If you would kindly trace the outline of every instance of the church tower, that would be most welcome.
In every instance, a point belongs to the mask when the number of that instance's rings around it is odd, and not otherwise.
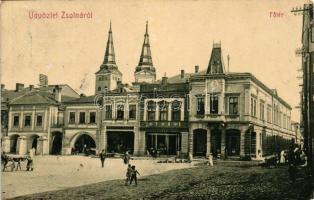
[[[144,40],[143,44],[140,58],[139,63],[135,70],[134,74],[135,78],[135,83],[141,83],[145,82],[147,83],[151,83],[155,82],[156,78],[156,74],[155,69],[153,65],[150,47],[148,29],[148,21],[146,24],[146,31],[144,36]]]
[[[105,91],[109,91],[113,90],[117,88],[117,83],[118,81],[122,81],[122,74],[119,70],[116,64],[112,33],[111,23],[110,21],[110,26],[108,36],[107,44],[104,59],[102,64],[101,65],[99,70],[95,73],[96,77],[95,92],[96,95]]]

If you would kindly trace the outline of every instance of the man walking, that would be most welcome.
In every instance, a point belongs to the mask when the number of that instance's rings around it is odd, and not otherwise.
[[[101,161],[102,169],[104,166],[105,157],[106,157],[104,149],[103,149],[99,155]]]

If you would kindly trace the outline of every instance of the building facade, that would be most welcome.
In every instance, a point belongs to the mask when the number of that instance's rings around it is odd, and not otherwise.
[[[66,89],[59,90],[57,86],[53,91],[37,91],[17,99],[6,104],[8,111],[8,138],[2,138],[4,151],[14,153],[25,154],[29,148],[36,148],[39,154],[61,154],[82,153],[86,151],[96,154],[103,149],[109,154],[129,152],[135,155],[148,155],[154,150],[160,155],[170,156],[175,155],[185,157],[204,157],[212,154],[217,157],[226,158],[249,156],[258,159],[285,149],[296,141],[295,133],[291,128],[291,107],[278,95],[277,91],[266,86],[253,75],[249,73],[231,73],[225,71],[223,61],[221,44],[214,44],[212,50],[207,68],[201,71],[197,65],[193,73],[187,73],[183,70],[177,75],[156,80],[156,70],[153,65],[148,32],[148,23],[146,29],[143,46],[138,65],[135,69],[133,85],[122,84],[122,75],[117,66],[113,44],[112,29],[110,24],[108,40],[104,60],[96,73],[95,94],[91,96],[75,95],[61,101],[58,96]]]

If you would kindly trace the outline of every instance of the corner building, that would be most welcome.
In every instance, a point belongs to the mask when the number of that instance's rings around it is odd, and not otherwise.
[[[189,125],[189,141],[188,139],[189,152],[196,156],[206,156],[211,153],[215,156],[224,158],[231,157],[250,156],[259,159],[264,156],[279,152],[282,149],[287,149],[293,142],[294,134],[291,130],[291,107],[283,100],[278,95],[276,91],[269,88],[250,73],[233,73],[225,72],[221,51],[221,44],[214,44],[207,70],[202,72],[196,72],[190,75],[189,81],[190,87],[189,96],[190,100]]]

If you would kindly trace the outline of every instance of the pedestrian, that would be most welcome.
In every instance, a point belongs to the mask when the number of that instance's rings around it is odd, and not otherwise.
[[[133,179],[135,183],[135,186],[137,186],[137,174],[140,175],[140,173],[136,170],[134,165],[130,168],[132,168],[131,175],[130,184],[131,186]]]
[[[3,171],[4,171],[9,161],[9,158],[5,153],[4,151],[1,156],[1,163],[3,166]]]
[[[123,162],[124,160],[124,164],[129,164],[130,156],[127,150],[124,155]]]
[[[31,152],[29,152],[29,156],[27,156],[26,160],[27,158],[27,163],[26,170],[29,171],[33,171],[34,167],[33,166],[34,162],[33,164],[33,156]]]
[[[128,164],[128,166],[126,174],[126,178],[125,185],[128,185],[129,181],[130,183],[132,173],[132,169],[131,164]]]
[[[87,151],[87,147],[86,144],[84,144],[83,148],[83,152],[86,156]]]
[[[99,155],[101,161],[102,169],[104,167],[104,163],[106,155],[104,149],[103,149]]]
[[[288,161],[289,165],[293,164],[294,166],[295,162],[295,154],[293,150],[293,147],[290,147],[288,154]]]
[[[280,154],[280,164],[285,164],[286,160],[285,161],[286,154],[284,150],[282,150]]]
[[[17,162],[16,168],[16,172],[19,168],[21,171],[21,158],[17,158],[13,159],[15,161],[13,162]]]
[[[297,169],[295,164],[289,164],[288,172],[289,174],[290,181],[294,184],[296,180]]]
[[[214,165],[213,162],[213,155],[210,153],[208,157],[208,164],[209,166],[213,166]]]

